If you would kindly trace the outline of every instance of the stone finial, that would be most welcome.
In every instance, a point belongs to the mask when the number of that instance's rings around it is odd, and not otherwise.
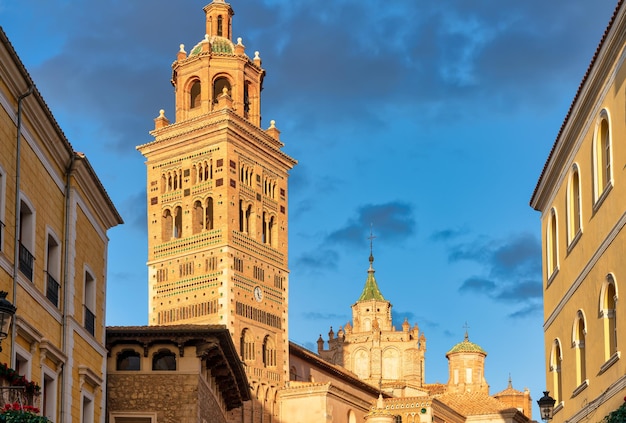
[[[329,340],[335,339],[334,338],[334,332],[332,328],[332,326],[331,326],[328,334],[329,336]]]
[[[222,94],[218,96],[218,109],[232,109],[233,107],[233,101],[229,94],[228,93],[228,88],[224,87],[222,91]]]
[[[242,39],[243,38],[239,37],[237,39],[237,44],[235,44],[235,54],[240,55],[244,55],[245,50],[245,46],[242,43]]]
[[[160,129],[170,124],[170,122],[165,116],[165,112],[162,108],[159,112],[159,116],[158,117],[154,119],[155,123],[155,130]]]
[[[275,123],[276,123],[275,120],[271,120],[270,122],[270,126],[266,131],[266,133],[276,140],[279,140],[280,135],[280,131],[276,128]]]
[[[262,62],[259,53],[260,55],[259,51],[255,51],[254,59],[253,60],[256,65],[260,67]]]
[[[317,341],[318,349],[318,353],[321,353],[323,351],[324,345],[324,341],[321,335],[321,333]]]
[[[201,48],[202,52],[209,52],[211,49],[210,39],[208,34],[205,34],[204,38],[201,43]]]
[[[187,57],[187,54],[184,48],[184,44],[180,44],[178,53],[177,54],[177,59],[178,61],[183,60]]]

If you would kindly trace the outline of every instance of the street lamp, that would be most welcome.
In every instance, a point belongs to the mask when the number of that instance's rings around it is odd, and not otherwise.
[[[549,391],[544,391],[544,396],[537,401],[540,411],[541,419],[547,422],[553,418],[554,404],[555,406],[556,400],[549,396]]]
[[[0,291],[0,342],[8,336],[8,332],[10,327],[12,318],[16,311],[16,307],[10,302],[5,297],[9,294],[5,291]],[[0,345],[0,352],[2,349]]]

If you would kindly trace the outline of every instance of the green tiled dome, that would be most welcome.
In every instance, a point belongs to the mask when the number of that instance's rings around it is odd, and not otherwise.
[[[464,341],[457,344],[446,354],[446,356],[450,354],[457,353],[480,353],[486,356],[487,354],[480,346],[474,343],[470,342],[468,338],[468,334],[466,332]]]
[[[386,301],[379,289],[374,275],[375,272],[373,268],[373,257],[371,254],[369,260],[370,262],[370,266],[368,270],[368,274],[363,292],[357,301],[369,301],[371,300]]]

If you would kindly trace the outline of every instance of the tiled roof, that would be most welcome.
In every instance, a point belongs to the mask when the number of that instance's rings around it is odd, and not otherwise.
[[[373,262],[374,260],[373,255],[370,255],[369,262],[370,260],[370,266],[368,270],[368,275],[366,281],[365,286],[361,295],[358,300],[359,302],[364,301],[376,300],[379,301],[386,301],[379,289],[374,275],[375,271],[373,268]]]
[[[501,411],[511,409],[512,407],[484,393],[472,392],[473,393],[453,394],[446,394],[436,397],[435,399],[451,408],[465,417],[479,415],[500,413]]]
[[[446,356],[450,355],[448,354],[467,352],[474,352],[482,354],[487,355],[487,354],[481,347],[476,344],[469,341],[468,335],[466,332],[464,341],[461,342],[455,345],[451,350],[447,352]]]

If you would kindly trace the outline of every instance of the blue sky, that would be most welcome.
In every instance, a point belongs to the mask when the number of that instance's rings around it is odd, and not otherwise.
[[[576,0],[530,1],[466,0],[410,1],[336,0],[330,3],[308,0],[232,0],[234,38],[241,37],[250,57],[258,49],[267,73],[262,94],[263,128],[274,118],[287,153],[299,161],[290,178],[290,339],[312,349],[318,336],[345,324],[363,287],[368,265],[370,223],[373,227],[376,277],[383,295],[392,302],[397,328],[405,318],[419,326],[427,338],[426,382],[447,382],[446,352],[463,338],[466,321],[471,339],[487,351],[486,377],[494,393],[506,388],[509,373],[517,390],[528,386],[535,401],[545,387],[542,330],[540,216],[527,205],[558,130],[613,11],[616,0]],[[204,37],[203,1],[176,0],[84,2],[80,1],[0,0],[0,22],[74,148],[87,155],[126,223],[110,231],[107,304],[107,325],[147,325],[147,300],[145,170],[142,157],[133,147],[151,141],[149,133],[160,108],[172,119],[174,102],[170,67],[182,42],[189,48]]]

